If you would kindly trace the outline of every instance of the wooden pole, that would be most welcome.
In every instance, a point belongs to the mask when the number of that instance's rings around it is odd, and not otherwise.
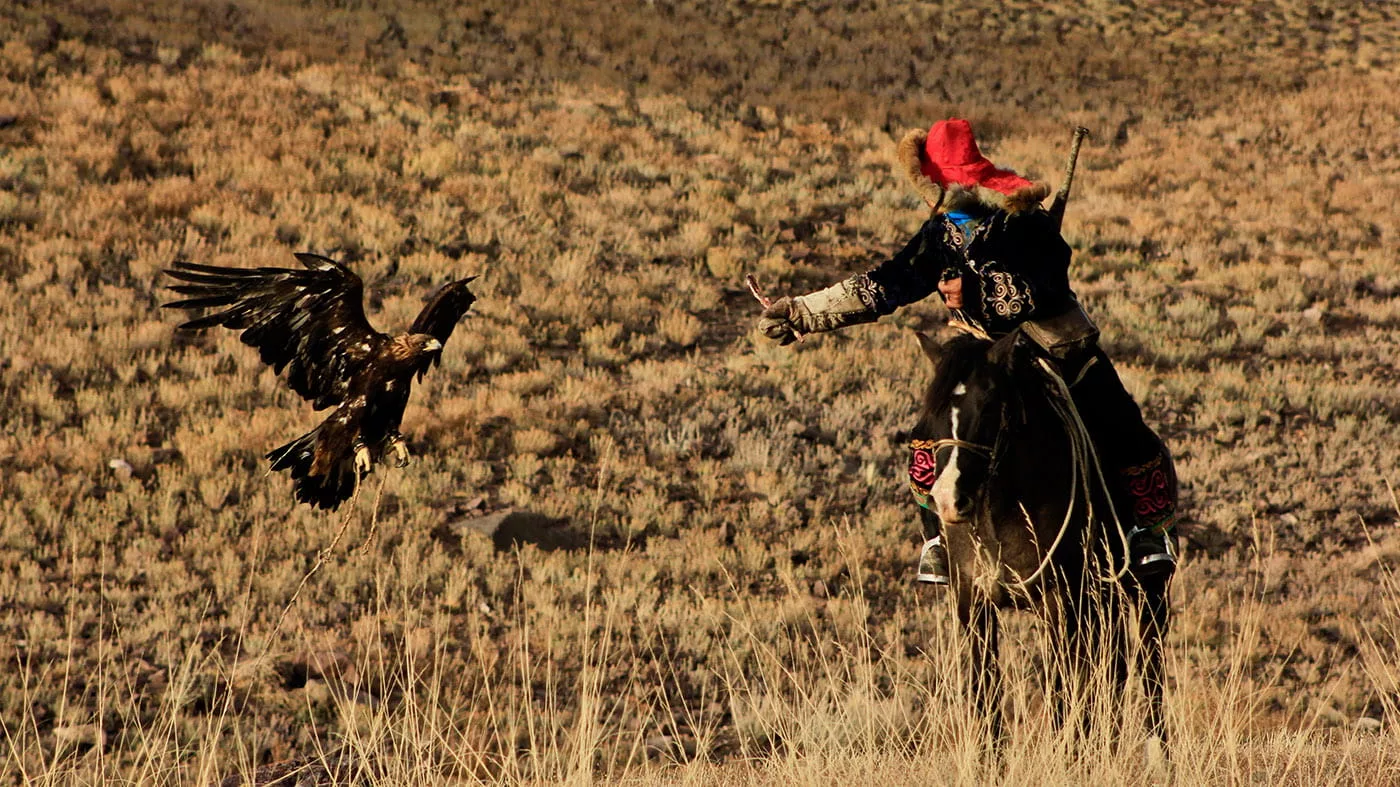
[[[1075,171],[1077,160],[1083,139],[1090,134],[1085,127],[1076,127],[1073,133],[1072,144],[1063,179],[1053,199],[1048,211],[1053,220],[1057,231],[1061,226]]]

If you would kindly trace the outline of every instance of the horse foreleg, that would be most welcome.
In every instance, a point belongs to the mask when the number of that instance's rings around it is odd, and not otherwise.
[[[1169,611],[1168,580],[1158,580],[1145,583],[1142,587],[1140,619],[1142,671],[1147,712],[1146,723],[1149,739],[1155,739],[1160,746],[1160,754],[1164,759],[1168,756],[1168,733],[1165,721],[1163,696],[1164,692],[1165,675],[1163,659],[1163,644],[1169,628]]]
[[[988,747],[999,758],[1003,737],[1002,696],[1002,679],[999,663],[999,623],[996,607],[984,601],[977,601],[963,606],[960,612],[964,629],[969,634],[969,682],[973,703],[985,721]]]
[[[1116,605],[1121,600],[1098,594],[1097,589],[1071,586],[1058,598],[1058,639],[1051,662],[1054,680],[1054,719],[1057,729],[1066,730],[1077,747],[1089,741],[1095,724],[1107,722],[1109,734],[1114,740],[1117,725],[1121,722],[1119,708],[1127,673],[1125,638],[1120,630],[1123,619],[1121,611]]]
[[[1055,641],[1045,663],[1049,670],[1053,685],[1052,701],[1054,726],[1058,730],[1063,730],[1070,723],[1077,696],[1077,657],[1080,635],[1078,614],[1063,602],[1056,606],[1056,616],[1052,619],[1058,630],[1051,635]]]
[[[1099,700],[1095,707],[1095,718],[1106,722],[1114,742],[1122,740],[1124,720],[1123,705],[1128,687],[1129,667],[1129,623],[1130,599],[1116,586],[1101,593],[1095,600],[1098,610],[1095,618],[1098,628],[1097,640],[1094,651],[1098,661],[1092,669],[1102,670],[1098,679],[1109,681],[1110,691],[1106,693],[1097,693]]]

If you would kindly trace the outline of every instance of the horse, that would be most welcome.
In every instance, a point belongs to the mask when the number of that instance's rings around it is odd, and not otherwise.
[[[1140,663],[1145,693],[1148,756],[1156,745],[1165,757],[1167,737],[1163,705],[1162,642],[1169,628],[1169,576],[1138,579],[1126,570],[1127,539],[1118,516],[1124,501],[1115,501],[1071,393],[1072,380],[1065,380],[1053,361],[1018,329],[998,340],[962,333],[937,339],[917,333],[922,349],[936,367],[912,441],[932,454],[936,477],[928,505],[939,513],[952,577],[949,588],[970,651],[967,655],[973,705],[981,711],[993,752],[1004,742],[1001,705],[1002,681],[998,658],[998,609],[1031,609],[1049,624],[1052,633],[1055,723],[1066,725],[1072,696],[1087,697],[1094,669],[1107,667],[1117,699],[1125,696],[1128,673],[1128,612],[1137,609]],[[1087,713],[1079,718],[1085,734],[1092,719]]]

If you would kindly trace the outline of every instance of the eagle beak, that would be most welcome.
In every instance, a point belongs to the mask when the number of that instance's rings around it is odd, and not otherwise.
[[[431,338],[424,344],[424,350],[428,352],[433,352],[442,351],[444,344],[435,338]]]

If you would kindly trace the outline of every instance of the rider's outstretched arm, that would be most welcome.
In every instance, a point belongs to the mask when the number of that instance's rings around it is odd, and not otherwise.
[[[871,322],[901,306],[923,299],[935,290],[945,263],[941,248],[931,237],[929,223],[925,225],[895,256],[868,272],[857,274],[822,290],[799,296],[777,298],[764,311],[758,327],[769,337],[785,345],[795,340],[796,335],[829,331],[856,324]]]

